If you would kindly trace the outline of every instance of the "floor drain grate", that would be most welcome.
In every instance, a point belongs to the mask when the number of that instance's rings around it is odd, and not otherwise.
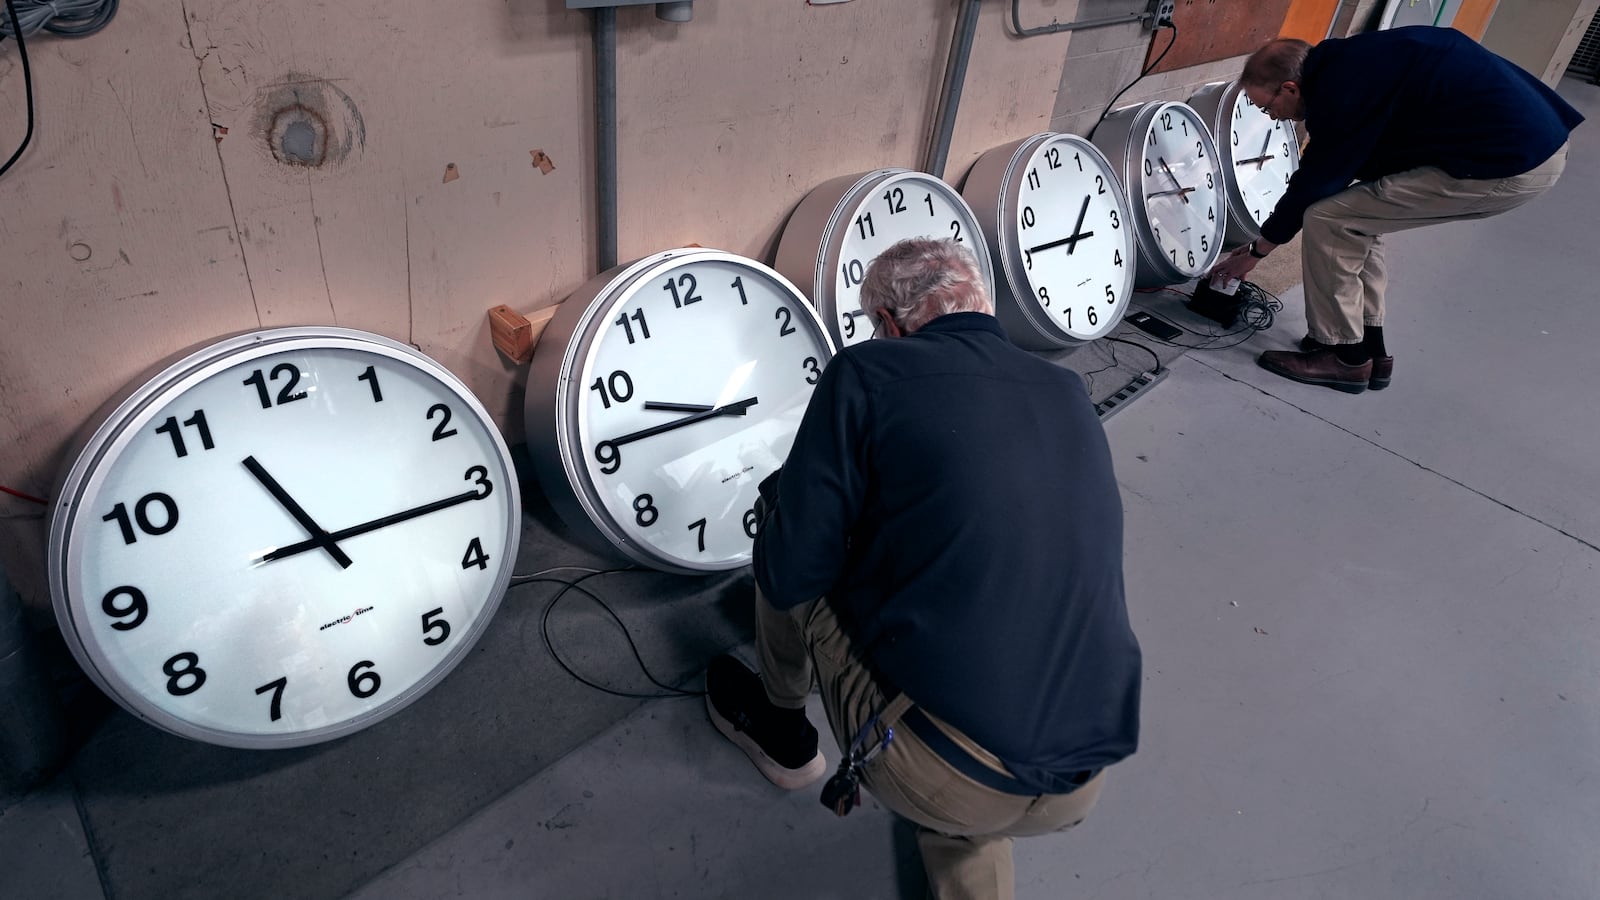
[[[1097,416],[1103,421],[1130,404],[1133,400],[1142,395],[1165,378],[1170,370],[1164,367],[1157,372],[1141,374],[1125,387],[1095,405]]]

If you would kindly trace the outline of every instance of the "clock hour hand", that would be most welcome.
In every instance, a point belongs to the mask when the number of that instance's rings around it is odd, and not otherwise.
[[[337,545],[336,538],[320,527],[309,515],[265,469],[251,454],[241,462],[247,469],[311,536],[311,540],[304,542],[306,549],[323,547],[342,568],[348,568],[353,562]]]
[[[328,540],[337,541],[358,536],[470,501],[486,498],[493,491],[487,481],[483,479],[484,491],[468,491],[428,503],[337,531],[327,536]],[[314,539],[274,549],[261,557],[259,562],[268,562],[292,556],[320,546],[320,542]],[[481,471],[481,467],[473,467]]]

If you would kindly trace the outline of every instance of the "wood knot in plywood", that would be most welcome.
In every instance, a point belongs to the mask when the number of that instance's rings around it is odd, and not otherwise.
[[[318,168],[338,166],[364,150],[366,133],[364,120],[353,99],[332,81],[290,72],[283,81],[262,88],[253,102],[255,135],[275,160],[285,165]]]

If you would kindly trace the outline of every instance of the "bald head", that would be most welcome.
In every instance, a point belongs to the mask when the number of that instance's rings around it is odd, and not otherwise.
[[[1240,78],[1243,87],[1257,87],[1275,91],[1285,82],[1300,82],[1303,65],[1311,44],[1299,39],[1280,38],[1268,42],[1253,53],[1247,60]]]

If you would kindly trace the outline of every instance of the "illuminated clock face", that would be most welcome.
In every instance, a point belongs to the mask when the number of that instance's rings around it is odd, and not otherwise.
[[[913,238],[950,238],[967,246],[979,257],[980,269],[987,277],[990,271],[984,240],[971,209],[951,187],[939,179],[923,173],[903,171],[863,186],[843,199],[837,212],[836,228],[843,229],[830,297],[826,295],[819,306],[841,347],[871,339],[873,330],[860,306],[860,286],[868,266],[882,251],[902,240]]]
[[[1012,177],[1021,179],[1015,208],[1009,211],[1022,261],[1021,282],[1010,285],[1020,302],[1031,302],[1062,330],[1077,340],[1092,340],[1114,328],[1133,288],[1134,252],[1133,226],[1116,178],[1102,154],[1081,137],[1057,134],[1042,141],[1013,171]]]
[[[583,507],[597,529],[618,550],[644,564],[673,571],[697,572],[733,569],[750,561],[756,524],[754,510],[758,483],[782,464],[832,348],[819,319],[793,284],[759,263],[721,251],[693,250],[661,253],[619,276],[593,299],[587,324],[577,340],[585,342],[565,377],[567,396],[561,433],[571,486],[586,498]]]
[[[1195,111],[1183,103],[1167,103],[1158,108],[1145,129],[1138,182],[1142,196],[1132,202],[1144,202],[1152,245],[1149,249],[1185,278],[1194,278],[1209,270],[1220,254],[1227,213],[1222,185],[1222,171],[1207,130]]]
[[[1228,151],[1243,207],[1234,211],[1257,228],[1269,217],[1299,165],[1298,138],[1292,121],[1275,120],[1264,111],[1253,106],[1242,91],[1237,91],[1233,100],[1228,139]]]
[[[208,742],[245,747],[297,746],[348,734],[404,707],[450,670],[481,634],[507,585],[517,551],[521,501],[511,459],[493,420],[465,387],[435,362],[397,342],[346,329],[290,327],[226,339],[185,358],[138,390],[97,430],[68,477],[52,532],[52,590],[64,634],[89,674],[131,712],[171,732]]]

